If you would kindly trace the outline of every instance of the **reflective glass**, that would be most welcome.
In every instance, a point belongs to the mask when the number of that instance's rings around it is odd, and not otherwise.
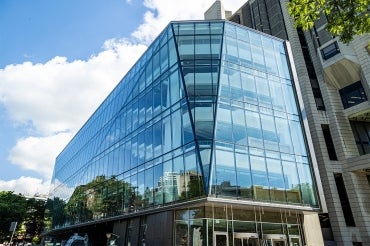
[[[181,133],[183,132],[178,130],[182,128],[181,119],[181,117],[180,110],[178,110],[172,114],[171,118],[173,127],[172,126],[172,148],[174,149],[180,147],[182,143],[182,138]],[[175,127],[173,126],[177,125],[177,127]]]
[[[247,126],[248,144],[249,146],[263,148],[262,133],[260,118],[259,114],[257,112],[245,111],[245,114]]]
[[[283,161],[282,164],[283,164],[284,176],[285,187],[287,196],[287,200],[288,202],[297,203],[301,203],[302,201],[300,190],[299,181],[296,164],[293,162]]]
[[[154,204],[154,191],[153,180],[153,176],[154,172],[153,171],[153,167],[152,167],[145,170],[145,191],[144,197],[146,206],[150,206]]]
[[[289,123],[291,135],[292,139],[294,139],[294,152],[298,155],[303,155],[303,156],[307,155],[307,153],[303,135],[302,131],[302,127],[300,123],[301,122],[290,120]]]
[[[163,184],[162,186],[163,178],[163,164],[159,164],[155,166],[154,167],[154,205],[157,206],[164,204],[163,203]]]
[[[266,158],[267,167],[268,171],[268,177],[269,181],[270,191],[271,200],[278,201],[286,201],[285,187],[282,169],[281,161],[276,159]]]
[[[315,195],[316,191],[313,182],[309,165],[301,163],[297,163],[298,171],[300,182],[300,187],[302,194],[302,203],[314,206],[318,206],[318,202]]]
[[[171,118],[172,117],[168,116],[162,120],[162,141],[163,153],[166,153],[171,150],[172,146],[171,129]]]
[[[230,108],[231,109],[230,105],[224,104],[219,104],[218,110],[217,111],[216,132],[216,139],[219,140],[229,142],[233,141],[232,140],[232,131],[231,112]]]
[[[268,188],[269,188],[267,172],[266,167],[265,160],[263,157],[257,156],[250,156],[251,169],[252,173],[253,190],[254,198],[257,200],[269,200],[269,192]]]
[[[205,22],[173,22],[153,43],[86,123],[57,158],[52,183],[54,197],[65,201],[66,209],[59,209],[52,227],[103,218],[141,209],[198,197],[208,194],[208,187],[212,187],[211,194],[235,198],[317,205],[317,201],[302,127],[283,42],[224,21]],[[78,205],[80,210],[90,212],[80,215],[80,222],[73,217],[72,204],[83,194],[94,194],[97,198],[90,204],[87,200]],[[198,228],[198,221],[193,221],[191,227]]]
[[[217,195],[228,196],[236,196],[236,174],[235,169],[234,156],[233,152],[225,151],[218,149],[216,149],[216,181],[217,179],[216,188],[216,193]]]
[[[242,108],[236,107],[232,107],[232,112],[233,130],[233,134],[235,143],[245,145],[247,145],[247,138],[246,129],[244,109]]]
[[[251,189],[252,187],[251,174],[250,167],[249,158],[245,150],[241,152],[236,152],[235,154],[235,158],[237,179],[238,195],[242,198],[249,198],[249,199],[253,198],[253,194]]]
[[[186,198],[186,194],[184,189],[185,185],[185,180],[180,177],[184,175],[185,168],[184,170],[184,164],[182,155],[173,159],[173,171],[177,178],[178,176],[178,180],[176,183],[176,187],[174,188],[174,192],[175,192],[174,196],[180,200],[182,200]]]
[[[175,198],[176,193],[176,189],[175,185],[177,181],[178,176],[173,172],[172,164],[172,160],[171,160],[163,163],[163,189],[164,203],[168,203],[177,200],[176,196]]]

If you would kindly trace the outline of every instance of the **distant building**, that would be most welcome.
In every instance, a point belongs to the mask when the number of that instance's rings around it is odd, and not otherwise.
[[[205,20],[224,19],[225,19],[229,18],[232,14],[232,12],[230,11],[225,10],[221,1],[220,0],[216,0],[212,5],[204,14],[204,16]]]
[[[290,45],[285,41],[224,20],[171,22],[153,43],[75,136],[56,159],[50,197],[53,204],[53,229],[46,233],[57,242],[68,239],[74,233],[87,233],[90,242],[94,245],[106,245],[113,234],[116,245],[323,245],[318,215],[320,208],[315,178],[312,171],[317,168],[308,129],[301,98],[292,59]]]

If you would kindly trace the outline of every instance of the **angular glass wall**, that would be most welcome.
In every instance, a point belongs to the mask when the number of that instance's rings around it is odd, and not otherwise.
[[[307,151],[283,42],[224,21],[173,22],[159,36],[80,130],[57,158],[52,181],[50,208],[53,212],[53,227],[55,228],[163,206],[181,201],[203,197],[207,194],[214,196],[225,196],[235,199],[248,199],[288,203],[317,205]]]
[[[216,105],[217,98],[218,82],[221,54],[221,49],[223,29],[224,22],[197,22],[193,23],[179,23],[173,24],[173,26],[184,82],[185,91],[190,112],[195,136],[198,146],[202,164],[203,176],[206,186],[206,191],[208,189],[211,152],[213,141]]]
[[[318,206],[315,188],[313,183],[308,154],[301,124],[284,45],[282,41],[267,36],[229,23],[225,23],[222,52],[221,69],[216,115],[215,141],[212,165],[211,195],[285,203],[307,204],[313,206]]]
[[[218,68],[212,62],[219,63],[223,22],[191,24],[189,31],[187,24],[170,24],[152,44],[145,53],[81,129],[74,138],[57,158],[53,180],[53,189],[52,193],[54,215],[53,226],[57,227],[84,222],[161,206],[175,202],[204,196],[203,176],[194,136],[194,125],[190,119],[197,119],[207,126],[202,128],[195,127],[197,138],[212,140],[213,114],[201,118],[197,116],[209,111],[208,106],[214,99],[216,90],[211,88],[213,83],[208,84],[206,76],[217,82]],[[195,80],[200,85],[198,89],[203,91],[199,102],[194,100]],[[194,72],[196,62],[202,65],[201,71]],[[203,38],[194,40],[201,31]],[[192,75],[194,80],[192,85],[188,79]],[[202,43],[201,49],[193,43]],[[182,68],[185,63],[189,69]],[[177,39],[175,43],[174,30]],[[187,82],[183,81],[184,74]],[[191,44],[187,41],[188,35]]]

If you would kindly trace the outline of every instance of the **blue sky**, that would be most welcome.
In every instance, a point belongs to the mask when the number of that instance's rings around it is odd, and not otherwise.
[[[185,1],[163,0],[38,0],[0,0],[0,190],[9,190],[30,195],[37,193],[46,194],[48,191],[55,158],[72,137],[145,50],[147,46],[171,20],[202,19],[203,14],[214,1],[210,0],[189,0]],[[239,0],[224,1],[225,8],[233,11],[244,3]]]

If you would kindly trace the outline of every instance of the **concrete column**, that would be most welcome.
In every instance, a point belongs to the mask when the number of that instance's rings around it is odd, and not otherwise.
[[[303,217],[303,228],[307,246],[324,246],[324,242],[320,225],[319,218],[317,213],[312,213],[314,214],[304,214]]]

